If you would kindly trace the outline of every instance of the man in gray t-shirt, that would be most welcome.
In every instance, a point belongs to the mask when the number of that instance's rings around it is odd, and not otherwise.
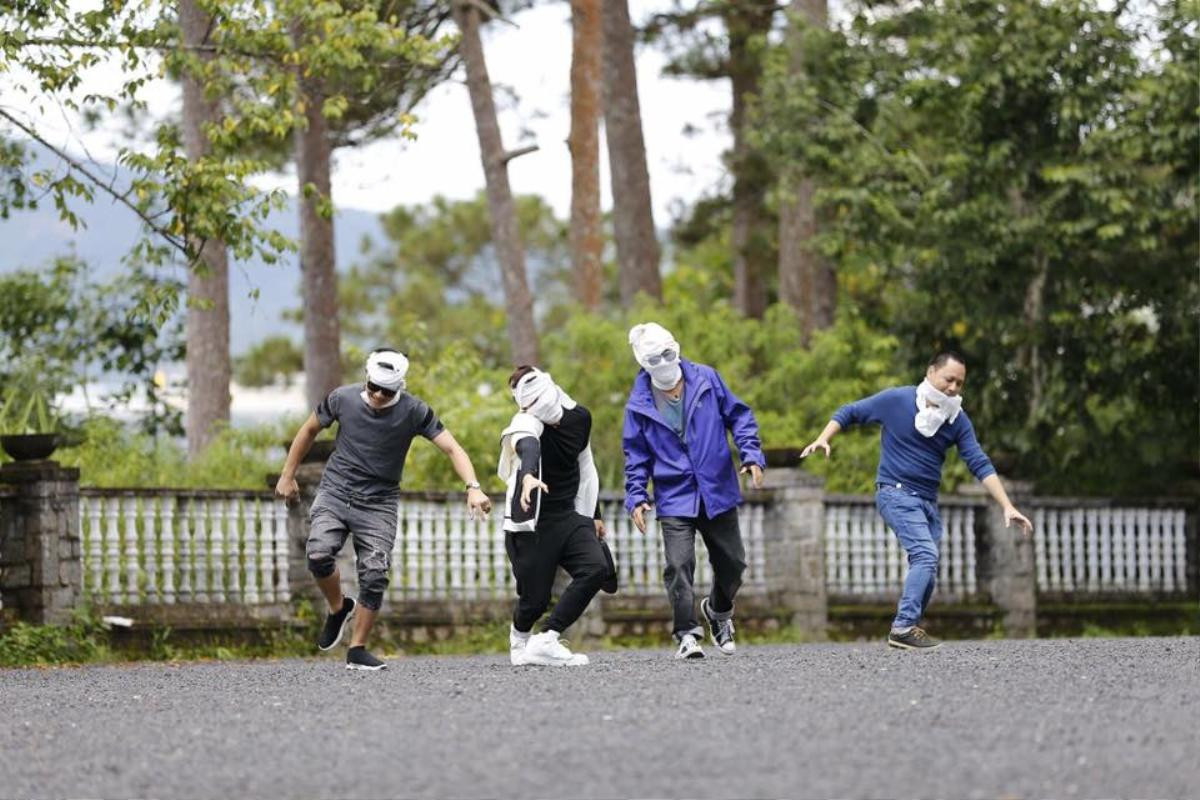
[[[376,670],[387,666],[364,649],[366,640],[378,612],[389,581],[391,554],[396,535],[399,482],[413,437],[422,436],[430,440],[447,455],[466,486],[469,513],[487,515],[491,509],[490,499],[482,492],[469,457],[427,404],[404,391],[408,360],[402,353],[388,348],[373,351],[366,361],[366,383],[341,386],[330,393],[301,427],[293,441],[276,488],[276,495],[293,501],[299,494],[295,471],[321,429],[339,422],[334,454],[327,463],[310,514],[310,531],[306,546],[307,564],[330,607],[317,644],[322,651],[334,648],[342,638],[351,618],[355,618],[346,668]],[[343,597],[335,558],[349,536],[354,539],[359,587],[359,600]]]

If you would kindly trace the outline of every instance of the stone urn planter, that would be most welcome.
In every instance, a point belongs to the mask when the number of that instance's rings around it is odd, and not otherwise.
[[[61,441],[60,435],[56,433],[38,433],[34,434],[14,434],[0,436],[0,445],[6,453],[16,461],[30,461],[47,459],[59,445]]]

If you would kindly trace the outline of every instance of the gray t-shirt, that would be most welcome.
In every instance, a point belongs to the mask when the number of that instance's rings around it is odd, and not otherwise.
[[[337,421],[339,425],[334,452],[326,465],[319,488],[341,496],[384,497],[396,494],[409,448],[414,437],[420,435],[431,440],[443,431],[444,427],[433,410],[421,400],[404,391],[395,404],[383,409],[374,409],[362,398],[363,384],[351,384],[334,389],[318,406],[315,413],[319,424],[324,428]]]
[[[682,439],[684,434],[684,390],[681,391],[678,398],[673,399],[656,387],[652,387],[654,399],[657,409],[669,426],[675,431],[676,435]]]

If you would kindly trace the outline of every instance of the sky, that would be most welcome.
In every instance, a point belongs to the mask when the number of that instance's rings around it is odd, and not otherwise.
[[[484,27],[485,52],[493,84],[513,89],[518,99],[514,105],[496,92],[506,148],[536,143],[541,149],[509,163],[510,182],[515,193],[541,194],[564,219],[570,204],[570,164],[566,141],[569,130],[569,68],[572,42],[569,4],[565,2],[543,4],[512,17],[517,27],[497,22]],[[468,93],[460,77],[438,88],[417,107],[416,141],[394,138],[335,154],[332,196],[337,207],[384,212],[400,204],[420,204],[439,194],[456,199],[470,198],[483,188],[484,180]],[[720,154],[730,145],[725,119],[731,101],[728,81],[705,82],[662,77],[663,54],[642,46],[637,52],[637,71],[656,226],[665,228],[679,211],[727,178]],[[4,90],[5,77],[0,74],[0,97],[6,108],[23,110],[58,145],[101,162],[113,159],[124,141],[113,126],[82,134],[77,119],[53,106],[37,109],[33,102]],[[178,108],[176,87],[162,81],[148,90],[151,108]],[[630,0],[630,12],[635,24],[672,5],[668,0]],[[260,179],[261,186],[294,192],[294,170]],[[114,70],[98,68],[86,75],[84,87],[111,83]],[[607,159],[601,138],[603,207],[610,209]]]

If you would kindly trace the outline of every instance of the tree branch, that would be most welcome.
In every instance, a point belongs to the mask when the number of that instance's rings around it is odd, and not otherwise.
[[[518,29],[519,25],[508,18],[500,14],[498,10],[479,0],[459,0],[460,4],[474,8],[486,19],[496,19],[506,23]]]
[[[539,150],[539,145],[533,144],[513,150],[507,151],[502,155],[501,164],[507,164],[511,161],[519,157]]]
[[[2,108],[0,108],[0,116],[8,121],[35,141],[64,161],[69,167],[83,175],[94,185],[136,214],[152,230],[191,260],[186,244],[156,223],[142,210],[128,200],[126,196],[118,193],[81,163],[50,143],[34,129],[26,125]]]

